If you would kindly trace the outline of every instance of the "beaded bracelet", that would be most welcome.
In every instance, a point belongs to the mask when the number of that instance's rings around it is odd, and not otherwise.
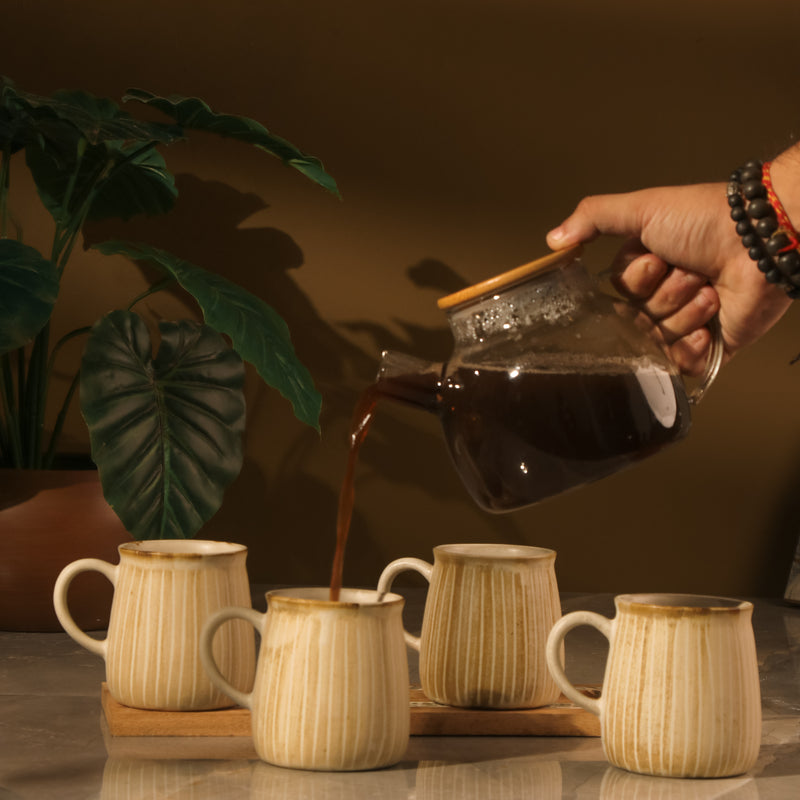
[[[767,281],[782,287],[793,300],[800,296],[800,236],[794,228],[773,189],[770,174],[770,162],[750,161],[731,175],[727,190],[727,196],[731,217],[736,223],[736,229],[750,257],[764,274]]]

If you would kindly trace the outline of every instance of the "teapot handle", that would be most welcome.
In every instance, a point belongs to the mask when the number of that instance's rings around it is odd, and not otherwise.
[[[715,379],[721,366],[724,353],[724,344],[721,327],[718,316],[716,315],[707,323],[712,335],[711,346],[703,375],[698,385],[688,392],[688,399],[691,404],[697,405]]]

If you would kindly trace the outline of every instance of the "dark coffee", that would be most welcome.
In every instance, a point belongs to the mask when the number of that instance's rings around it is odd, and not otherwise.
[[[687,435],[690,425],[690,411],[680,379],[652,365],[611,364],[593,371],[532,371],[461,368],[442,381],[432,374],[382,378],[362,393],[352,419],[347,466],[340,494],[337,521],[337,537],[330,584],[330,600],[337,600],[341,589],[344,555],[353,511],[355,472],[360,448],[366,436],[380,398],[387,397],[438,412],[455,466],[472,497],[482,508],[494,512],[512,511],[613,473]]]
[[[342,585],[345,550],[351,522],[355,495],[355,472],[359,451],[369,429],[378,399],[381,393],[379,385],[375,384],[363,392],[356,406],[352,420],[351,426],[348,457],[345,475],[340,492],[337,516],[337,535],[330,582],[329,597],[330,601],[338,601]]]
[[[430,375],[425,376],[410,375],[397,378],[381,379],[363,391],[355,408],[351,424],[347,465],[340,492],[337,515],[336,543],[331,574],[329,600],[335,601],[339,600],[343,577],[344,556],[351,522],[355,495],[355,474],[360,448],[368,432],[378,401],[381,397],[389,397],[433,410],[437,405],[437,377]]]
[[[453,459],[465,485],[477,503],[488,511],[501,512],[519,508],[610,474],[685,436],[690,426],[690,412],[680,379],[652,366],[636,370],[628,369],[591,372],[520,371],[460,369],[446,379],[441,388],[440,414]]]

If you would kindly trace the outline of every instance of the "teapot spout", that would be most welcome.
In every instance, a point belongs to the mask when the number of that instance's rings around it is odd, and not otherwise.
[[[377,375],[377,382],[381,395],[434,412],[438,407],[440,400],[440,391],[443,363],[432,362],[394,351],[383,351]]]

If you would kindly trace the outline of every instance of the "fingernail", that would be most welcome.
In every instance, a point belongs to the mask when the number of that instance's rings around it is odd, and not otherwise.
[[[559,226],[549,232],[546,237],[548,243],[556,245],[560,243],[565,239],[566,235],[566,231],[563,226]]]
[[[651,258],[646,260],[645,265],[645,269],[648,276],[653,277],[660,277],[664,271],[664,264],[662,261]]]
[[[683,338],[684,340],[693,350],[698,351],[706,345],[705,333],[704,329],[700,328]]]
[[[714,312],[719,308],[719,301],[718,296],[714,289],[710,286],[706,286],[701,288],[695,296],[694,301],[705,313]]]
[[[694,298],[695,304],[704,309],[708,308],[711,304],[711,298],[707,296],[706,292],[699,292]]]

